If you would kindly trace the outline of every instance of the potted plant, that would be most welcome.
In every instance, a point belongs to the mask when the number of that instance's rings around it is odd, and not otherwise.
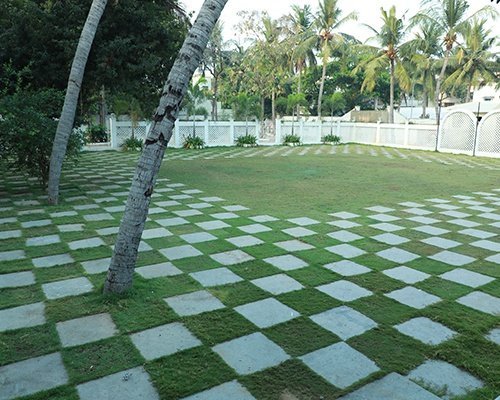
[[[286,134],[283,141],[284,145],[293,146],[299,146],[301,143],[300,137],[298,135],[292,134],[288,134],[287,136]]]
[[[253,135],[248,134],[244,134],[246,135],[241,136],[236,139],[236,145],[240,147],[256,147],[257,145],[257,137]]]

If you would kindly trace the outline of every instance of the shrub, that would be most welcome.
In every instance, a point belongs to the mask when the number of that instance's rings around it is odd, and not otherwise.
[[[289,135],[285,135],[284,140],[283,139],[284,144],[290,144],[299,145],[301,142],[300,137],[297,135],[291,134],[287,134]]]
[[[0,99],[0,159],[5,161],[10,168],[22,171],[37,178],[42,186],[46,186],[48,179],[52,146],[57,126],[57,119],[60,115],[64,97],[62,92],[52,89],[36,91],[20,91],[12,95],[6,96]],[[84,143],[83,135],[80,131],[74,130],[69,139],[66,154],[67,159],[75,161]]]
[[[108,142],[108,135],[105,127],[101,125],[90,125],[87,130],[86,134],[87,142],[92,143],[104,143]]]
[[[122,150],[127,151],[141,151],[143,147],[143,141],[139,139],[134,137],[129,137],[131,138],[128,138],[123,142],[121,146]]]
[[[192,135],[188,135],[190,136],[184,137],[184,141],[183,146],[186,149],[202,149],[205,147],[205,143],[203,139],[200,137]]]
[[[253,135],[249,134],[246,134],[243,136],[238,137],[236,141],[236,145],[241,147],[246,145],[247,146],[257,146],[257,137]]]
[[[341,140],[341,137],[337,135],[331,134],[327,134],[322,138],[323,143],[331,143],[336,145],[340,144]]]

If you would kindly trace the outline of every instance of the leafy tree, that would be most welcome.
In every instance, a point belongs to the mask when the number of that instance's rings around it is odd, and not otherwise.
[[[307,105],[307,101],[304,94],[302,93],[298,93],[294,94],[290,94],[287,99],[287,110],[292,113],[292,136],[294,133],[294,129],[295,117],[297,111],[297,115],[298,115],[300,108]]]
[[[253,95],[249,95],[245,93],[241,93],[233,98],[233,107],[234,115],[236,119],[245,119],[246,125],[246,133],[248,136],[248,120],[253,117],[257,117],[259,113],[259,101],[258,96]]]
[[[326,99],[324,106],[325,111],[329,112],[331,117],[330,122],[330,135],[333,135],[333,119],[334,115],[342,114],[345,110],[346,104],[344,97],[341,92],[335,92]]]
[[[209,114],[205,107],[201,106],[202,102],[207,99],[207,92],[205,86],[207,82],[205,78],[201,77],[196,83],[191,82],[189,83],[186,95],[183,100],[181,107],[181,109],[184,109],[187,113],[188,118],[192,116],[193,126],[193,130],[192,137],[196,136],[196,115],[202,115],[205,117]]]

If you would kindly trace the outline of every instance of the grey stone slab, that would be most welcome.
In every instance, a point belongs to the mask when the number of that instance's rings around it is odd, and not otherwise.
[[[358,381],[380,370],[378,366],[371,360],[345,343],[340,342],[305,355],[299,358],[310,368],[319,375],[335,386],[342,389],[346,388]],[[342,360],[342,362],[332,362],[332,360]]]
[[[391,222],[401,219],[399,218],[391,215],[385,214],[376,214],[372,215],[369,215],[368,217],[375,220],[382,222]]]
[[[469,228],[473,228],[479,226],[480,226],[480,224],[469,220],[463,219],[455,219],[451,220],[448,220],[447,222],[452,224],[460,226]]]
[[[360,224],[351,221],[343,220],[337,220],[339,221],[334,221],[328,222],[328,224],[334,226],[344,229],[348,229],[361,226]]]
[[[203,191],[196,189],[191,189],[187,190],[183,190],[182,193],[187,194],[198,194],[203,193]]]
[[[370,207],[364,208],[370,211],[381,213],[385,213],[393,211],[396,211],[392,208],[390,208],[382,206],[372,206],[374,207]]]
[[[500,243],[495,242],[488,240],[481,240],[473,242],[469,244],[473,246],[498,253],[500,253]]]
[[[155,221],[155,222],[164,227],[177,226],[188,224],[189,224],[189,221],[183,218],[179,217],[171,217],[173,218],[160,219]]]
[[[140,267],[136,268],[135,271],[145,279],[151,279],[161,277],[181,275],[180,274],[184,273],[176,267],[170,262],[166,262],[162,263]]]
[[[47,355],[30,359],[0,367],[0,400],[8,400],[26,396],[36,393],[40,391],[47,390],[66,384],[68,381],[68,376],[64,367],[60,352]]]
[[[421,240],[421,242],[437,247],[444,249],[448,249],[456,247],[462,244],[462,243],[452,240],[446,239],[439,237],[432,237]]]
[[[274,217],[267,215],[257,215],[259,216],[250,217],[249,219],[259,223],[272,222],[277,221],[278,219]]]
[[[314,235],[317,233],[309,229],[302,227],[295,227],[293,228],[289,228],[282,230],[285,233],[289,235],[297,238],[300,237],[305,237],[309,236]]]
[[[450,281],[474,288],[482,286],[495,280],[496,279],[476,272],[471,271],[464,269],[458,268],[440,275],[441,278]]]
[[[437,223],[442,221],[437,219],[428,217],[417,216],[417,217],[406,218],[410,221],[415,222],[420,224],[429,225]]]
[[[494,213],[484,213],[477,215],[482,218],[491,220],[496,221],[500,221],[500,214]]]
[[[363,237],[361,236],[345,230],[339,230],[341,231],[331,232],[326,235],[336,240],[343,242],[350,242],[362,239]]]
[[[35,283],[35,275],[30,271],[25,271],[23,272],[10,273],[4,274],[0,274],[0,289],[5,288],[22,287],[31,285]]]
[[[41,302],[0,310],[0,332],[17,329],[41,325],[45,323],[45,308],[44,303]]]
[[[320,222],[316,220],[306,217],[298,217],[300,218],[296,218],[288,219],[287,221],[300,226],[307,226],[317,224],[321,223]]]
[[[125,211],[125,205],[122,205],[118,206],[106,207],[103,209],[109,213],[121,213]],[[106,219],[109,219],[109,217],[106,217]],[[97,198],[96,201],[97,203]]]
[[[10,251],[6,251],[0,252],[0,261],[10,261],[21,260],[26,258],[26,255],[24,250],[12,250]]]
[[[439,213],[454,218],[466,218],[472,216],[469,214],[457,211],[444,211]]]
[[[71,347],[97,341],[115,335],[118,331],[110,315],[105,313],[94,315],[56,323],[56,328],[63,347]]]
[[[153,215],[165,213],[167,212],[167,210],[163,208],[159,207],[153,207],[149,209],[148,214],[149,215]]]
[[[451,201],[437,198],[433,198],[431,199],[426,199],[427,201],[438,204],[445,204],[450,202]]]
[[[432,214],[432,212],[428,210],[420,208],[409,208],[404,210],[402,210],[410,214],[415,215],[422,216]]]
[[[173,235],[170,231],[164,228],[151,228],[153,229],[148,229],[144,230],[142,234],[142,238],[143,240],[159,238],[168,237]]]
[[[102,378],[81,384],[76,387],[80,400],[94,400],[98,399],[115,400],[159,400],[160,398],[150,380],[149,374],[145,371],[143,367],[137,367],[135,368],[109,375]]]
[[[413,230],[421,232],[427,234],[435,236],[451,232],[448,230],[432,226],[424,225],[423,226],[412,228]]]
[[[0,240],[15,238],[18,238],[22,236],[22,234],[21,230],[12,230],[8,231],[0,231]]]
[[[459,303],[466,306],[476,310],[496,316],[500,316],[500,299],[498,298],[482,292],[475,291],[460,298],[456,300]]]
[[[500,346],[500,328],[496,328],[492,330],[486,335],[486,337],[487,339],[495,343]]]
[[[456,210],[460,209],[460,207],[451,205],[449,204],[442,204],[438,205],[433,206],[440,209],[449,210]]]
[[[193,209],[189,210],[185,210],[173,211],[173,214],[177,215],[180,217],[188,217],[200,215],[203,215],[203,213],[197,210]]]
[[[300,314],[291,308],[272,298],[262,300],[240,306],[234,308],[234,310],[253,323],[260,328],[266,328],[280,323],[285,322],[300,316]]]
[[[204,197],[199,199],[206,202],[220,202],[225,200],[219,197]]]
[[[15,217],[8,217],[4,218],[1,218],[0,221],[0,225],[5,224],[11,223],[15,223],[17,222],[17,218]]]
[[[404,334],[429,345],[438,345],[454,337],[458,333],[441,324],[424,317],[417,317],[393,327]]]
[[[21,227],[24,228],[30,228],[47,226],[51,224],[53,222],[49,219],[46,219],[44,220],[29,221],[23,222],[21,223]]]
[[[376,327],[377,323],[359,312],[347,306],[341,306],[310,317],[315,323],[339,336],[344,341],[349,339],[352,337],[360,335],[367,331]]]
[[[169,196],[170,199],[177,200],[181,200],[192,199],[193,197],[194,196],[183,194],[179,195],[173,195]]]
[[[105,258],[81,262],[81,263],[87,274],[97,274],[105,272],[109,269],[110,264],[111,260],[111,257],[107,258]]]
[[[253,260],[255,258],[240,250],[234,250],[232,251],[224,252],[212,255],[210,257],[221,264],[226,266],[238,264],[249,261]]]
[[[395,247],[391,247],[393,248],[386,249],[376,253],[378,256],[396,263],[403,264],[414,260],[420,257],[420,256],[410,252]]]
[[[249,208],[239,205],[229,205],[231,206],[227,206],[221,207],[227,211],[233,212],[236,211],[242,211],[249,210]]]
[[[311,245],[295,239],[291,240],[279,242],[273,244],[285,250],[290,252],[307,250],[314,249],[314,246]]]
[[[156,205],[160,207],[171,207],[176,206],[182,204],[179,202],[174,200],[171,200],[167,201],[155,202]]]
[[[347,395],[340,398],[339,400],[441,400],[440,398],[429,392],[411,381],[407,378],[395,373],[390,373],[390,374],[381,379],[364,386],[361,388]]]
[[[372,239],[374,239],[382,243],[388,244],[391,245],[398,245],[404,243],[409,242],[409,240],[410,239],[390,233],[386,233],[378,235],[372,237]]]
[[[444,263],[455,266],[462,266],[474,262],[475,258],[461,254],[449,251],[443,251],[433,255],[428,258]]]
[[[354,246],[347,244],[340,244],[342,245],[331,246],[324,249],[345,258],[354,258],[367,253],[365,251]]]
[[[229,212],[224,212],[226,213],[217,213],[209,215],[212,217],[212,218],[224,220],[231,219],[239,218],[239,216],[237,214]]]
[[[255,400],[255,397],[252,396],[245,387],[235,380],[236,381],[227,382],[223,384],[193,395],[185,398],[182,400],[220,400],[224,399],[231,400]]]
[[[376,229],[381,230],[387,232],[394,232],[402,230],[406,229],[405,228],[398,225],[393,224],[389,223],[377,223],[379,224],[375,224],[369,225],[372,227]]]
[[[82,224],[65,224],[61,225],[58,225],[57,227],[59,231],[63,233],[72,232],[80,232],[84,230],[84,225]]]
[[[419,203],[411,202],[404,202],[402,203],[398,203],[400,206],[413,208],[418,207],[424,207],[425,205]]]
[[[70,254],[60,254],[58,255],[48,256],[36,258],[32,259],[33,265],[38,268],[47,268],[62,265],[69,264],[74,262],[74,260]]]
[[[348,212],[336,212],[338,213],[329,214],[329,215],[337,218],[346,219],[350,219],[355,218],[360,216],[357,214],[352,213]]]
[[[230,225],[220,220],[215,220],[213,221],[208,221],[204,222],[196,223],[197,226],[205,230],[214,230],[226,228],[230,227]]]
[[[382,271],[382,273],[394,279],[404,282],[408,284],[412,284],[423,281],[423,280],[428,279],[431,275],[405,266],[402,266]]]
[[[82,249],[93,248],[101,246],[105,246],[107,244],[99,237],[93,237],[95,238],[90,238],[74,241],[68,243],[69,248],[72,250],[77,250]]]
[[[180,236],[182,239],[191,244],[201,243],[215,240],[218,238],[217,237],[207,232],[198,232],[194,233],[181,235]]]
[[[434,391],[445,394],[440,396],[444,399],[450,399],[455,397],[464,395],[471,391],[479,389],[483,386],[483,382],[466,372],[459,369],[453,365],[443,361],[435,360],[427,360],[426,362],[415,369],[408,374],[409,378],[417,383]]]
[[[204,254],[198,250],[190,245],[183,245],[169,248],[161,249],[158,251],[170,260],[175,260],[187,258],[192,257],[196,257]]]
[[[265,242],[253,236],[249,235],[244,235],[242,236],[234,237],[226,239],[229,242],[234,245],[238,247],[247,247],[259,245],[264,243]]]
[[[270,276],[252,280],[251,283],[275,295],[289,292],[299,290],[304,288],[304,286],[292,278],[287,275],[283,274],[278,274]]]
[[[203,286],[208,287],[230,284],[242,281],[243,279],[239,276],[228,269],[224,267],[197,272],[191,273],[189,275]]]
[[[48,300],[57,299],[70,296],[74,296],[82,294],[87,293],[93,290],[93,285],[88,279],[84,277],[70,279],[43,284],[42,285],[42,289]]]
[[[302,268],[307,266],[308,264],[304,261],[297,257],[292,255],[281,255],[283,256],[278,256],[266,258],[262,261],[264,261],[284,271],[288,271]]]
[[[408,286],[407,287],[387,293],[384,295],[395,300],[401,303],[417,309],[422,309],[428,306],[436,303],[442,300],[438,297],[421,290]]]
[[[496,254],[489,257],[485,258],[486,261],[489,261],[498,264],[500,264],[500,254]]]
[[[62,242],[61,241],[60,236],[56,234],[54,235],[49,235],[37,237],[32,237],[27,239],[26,242],[26,246],[30,247],[39,246],[43,246],[58,243]]]
[[[342,260],[342,261],[331,263],[323,266],[326,268],[333,272],[334,272],[343,276],[353,276],[371,272],[371,269],[359,264],[349,260]]]
[[[132,342],[146,360],[153,360],[165,356],[171,355],[183,350],[199,346],[202,344],[182,323],[171,323],[146,330],[130,335]]]
[[[459,233],[477,238],[482,239],[487,239],[496,236],[496,234],[491,232],[476,229],[470,228],[462,230]]]
[[[466,207],[471,210],[479,211],[487,213],[495,211],[495,208],[488,207],[482,206],[472,206],[470,207]],[[497,203],[496,205],[498,205]]]
[[[100,213],[98,214],[88,214],[83,216],[84,219],[89,222],[94,222],[110,220],[114,220],[114,218],[111,214],[107,213]]]
[[[164,299],[169,306],[180,316],[187,316],[200,314],[204,312],[217,310],[226,307],[218,299],[205,290],[190,293],[171,297]]]
[[[349,302],[364,297],[371,296],[373,293],[370,291],[349,281],[344,280],[340,280],[324,285],[318,286],[317,289],[330,296],[344,302]]]
[[[258,332],[219,344],[211,349],[221,356],[224,361],[240,375],[246,375],[272,367],[279,365],[291,357],[286,353],[277,345],[261,333]]]
[[[266,232],[268,232],[272,230],[272,229],[264,225],[260,224],[250,224],[252,225],[241,226],[237,228],[246,233],[251,234]]]

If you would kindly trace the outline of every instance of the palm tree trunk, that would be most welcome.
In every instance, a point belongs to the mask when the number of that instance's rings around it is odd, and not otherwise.
[[[425,87],[425,83],[424,86],[423,97],[422,110],[422,114],[421,118],[426,118],[426,109],[428,105],[429,97],[429,95],[427,90]]]
[[[212,119],[216,121],[218,120],[218,109],[217,105],[218,91],[218,75],[215,75],[213,81],[213,89],[212,108]]]
[[[444,78],[444,77],[449,60],[450,49],[449,51],[448,48],[445,52],[443,63],[440,73],[436,81],[435,100],[435,104],[436,118],[438,117],[439,113],[441,94],[441,84]]]
[[[466,99],[465,100],[466,103],[470,102],[471,98],[472,78],[467,87]]]
[[[389,123],[394,123],[394,96],[395,80],[394,73],[395,75],[394,68],[394,59],[390,58],[390,97],[389,118]]]
[[[324,88],[325,78],[326,80],[326,62],[327,61],[323,60],[322,77],[321,77],[319,93],[318,98],[318,116],[321,120],[322,111],[321,113],[322,104],[322,100]]]
[[[123,293],[132,287],[133,276],[139,245],[147,215],[155,183],[167,145],[172,135],[172,131],[177,118],[182,100],[187,91],[189,81],[200,62],[212,31],[225,5],[228,0],[205,0],[197,18],[189,32],[169,74],[163,90],[159,105],[153,118],[153,123],[144,145],[144,149],[138,163],[115,245],[110,267],[108,271],[104,287],[104,293]]]
[[[72,64],[62,111],[58,124],[53,144],[50,162],[48,189],[48,200],[49,204],[58,204],[59,196],[59,184],[62,171],[62,167],[70,134],[72,132],[80,90],[88,57],[97,29],[100,20],[107,4],[107,0],[93,0],[89,13],[81,34]]]
[[[273,88],[272,91],[271,101],[272,113],[272,118],[273,124],[275,124],[276,118],[276,103],[275,105],[276,95],[275,88]]]

